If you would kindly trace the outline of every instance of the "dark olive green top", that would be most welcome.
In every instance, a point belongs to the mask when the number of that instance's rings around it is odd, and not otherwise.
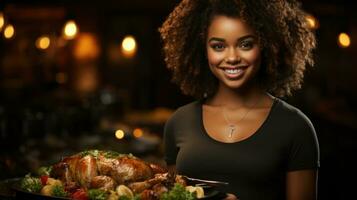
[[[313,126],[309,119],[298,109],[279,99],[275,98],[273,105],[267,118],[261,126],[253,135],[246,139],[235,143],[224,143],[215,140],[208,135],[204,128],[202,118],[202,102],[196,101],[181,107],[175,112],[167,122],[165,126],[164,136],[165,148],[165,160],[169,166],[175,163],[179,174],[183,174],[195,178],[215,180],[229,182],[229,186],[217,189],[237,195],[242,200],[274,200],[285,199],[285,184],[286,172],[307,169],[317,169],[319,166],[319,149],[316,134]]]

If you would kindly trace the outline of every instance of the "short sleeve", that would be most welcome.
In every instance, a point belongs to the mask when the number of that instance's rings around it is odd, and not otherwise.
[[[317,136],[314,127],[310,120],[302,113],[298,112],[299,117],[294,124],[297,126],[294,128],[294,132],[290,147],[289,152],[287,171],[292,171],[308,169],[316,169],[320,167],[319,158],[319,146]]]
[[[175,141],[174,122],[173,117],[171,117],[166,123],[164,129],[164,160],[165,160],[167,165],[172,165],[176,164],[176,159],[178,151],[178,148]]]

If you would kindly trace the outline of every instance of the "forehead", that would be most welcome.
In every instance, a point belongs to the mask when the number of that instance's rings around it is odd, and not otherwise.
[[[214,16],[208,28],[208,33],[207,31],[208,38],[212,37],[229,38],[233,37],[238,38],[247,35],[254,35],[254,30],[245,22],[241,18],[235,17],[229,17],[221,15]]]

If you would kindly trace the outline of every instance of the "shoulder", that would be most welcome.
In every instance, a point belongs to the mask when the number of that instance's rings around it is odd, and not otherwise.
[[[193,113],[197,113],[199,111],[201,104],[199,101],[196,101],[189,103],[178,108],[176,110],[171,117],[180,117],[193,114]]]
[[[298,108],[292,105],[281,99],[277,98],[276,99],[276,108],[275,110],[277,114],[278,115],[285,118],[289,120],[296,120],[296,122],[307,123],[311,123],[310,119]]]
[[[278,123],[287,128],[295,130],[294,132],[301,132],[302,130],[306,130],[303,132],[313,132],[314,134],[315,130],[314,127],[311,121],[301,110],[294,106],[281,99],[277,98],[274,107],[274,114],[273,112],[274,118],[278,119]]]
[[[319,144],[317,135],[313,125],[309,118],[299,109],[292,105],[280,99],[277,99],[275,110],[276,116],[275,126],[276,130],[280,130],[281,135],[284,140],[285,141],[280,143],[286,145],[286,150],[288,157],[288,171],[292,171],[306,169],[316,169],[319,165]]]
[[[176,110],[170,117],[166,123],[167,124],[171,124],[189,120],[194,117],[198,115],[200,110],[200,106],[202,105],[200,101],[194,101],[190,103],[189,103],[178,108]]]
[[[282,138],[286,139],[286,140],[293,151],[297,150],[302,148],[306,150],[303,151],[308,151],[307,155],[308,154],[314,154],[318,157],[319,152],[319,148],[318,139],[315,129],[310,119],[299,109],[278,98],[274,110],[274,118],[275,116],[274,125],[274,130],[278,131],[283,134],[281,134]]]

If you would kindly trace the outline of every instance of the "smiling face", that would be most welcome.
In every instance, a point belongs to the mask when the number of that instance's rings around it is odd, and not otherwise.
[[[239,18],[235,18],[218,15],[213,18],[209,27],[208,28],[206,46],[208,62],[210,69],[219,81],[219,87],[227,87],[233,89],[237,89],[249,87],[250,83],[254,83],[253,79],[256,75],[260,67],[261,59],[261,52],[259,43],[254,31],[251,27]]]

